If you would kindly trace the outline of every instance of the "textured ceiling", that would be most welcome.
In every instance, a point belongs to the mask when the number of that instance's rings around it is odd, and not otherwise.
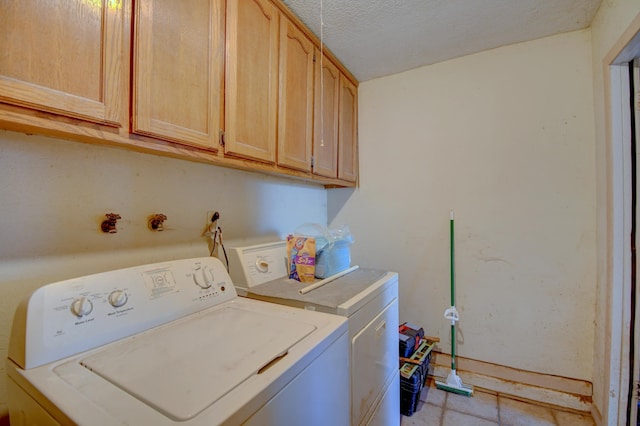
[[[396,73],[497,47],[589,27],[602,0],[322,0],[323,39],[325,44],[344,65],[361,81]],[[298,17],[320,38],[321,0],[283,0]]]

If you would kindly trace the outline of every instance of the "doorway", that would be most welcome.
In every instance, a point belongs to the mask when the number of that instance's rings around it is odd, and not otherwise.
[[[639,368],[640,352],[638,344],[640,340],[638,320],[640,316],[636,287],[636,271],[640,271],[640,256],[636,256],[635,248],[640,242],[640,229],[636,229],[640,221],[640,200],[637,196],[640,180],[640,164],[638,155],[640,150],[640,104],[636,94],[640,92],[640,74],[636,58],[640,58],[640,20],[634,20],[635,31],[630,28],[616,45],[604,61],[608,64],[606,76],[609,105],[607,129],[608,151],[608,191],[606,215],[608,226],[608,246],[606,260],[610,273],[608,277],[607,302],[606,353],[604,353],[606,367],[604,385],[609,397],[604,403],[602,417],[607,424],[638,426],[638,410],[637,385],[640,378]]]
[[[612,224],[611,234],[612,242],[610,258],[612,269],[609,312],[611,343],[609,355],[609,387],[611,396],[605,416],[611,424],[638,426],[638,385],[640,381],[640,334],[638,293],[636,289],[636,271],[640,271],[640,256],[636,256],[636,248],[640,243],[640,230],[636,228],[640,221],[640,199],[637,192],[640,187],[640,108],[640,67],[636,58],[640,58],[640,33],[636,35],[610,64],[611,112],[611,164],[611,200],[609,205]]]
[[[630,93],[629,97],[630,123],[630,144],[631,190],[631,219],[629,239],[630,245],[631,265],[629,289],[630,293],[628,301],[630,317],[629,322],[630,326],[629,337],[629,354],[628,358],[629,376],[627,390],[627,405],[626,416],[628,425],[640,426],[640,419],[638,415],[638,406],[639,402],[638,395],[640,380],[639,332],[640,328],[638,322],[640,316],[638,310],[637,271],[640,270],[638,262],[640,262],[636,249],[640,244],[640,234],[637,230],[637,226],[640,222],[640,209],[638,205],[638,191],[640,180],[638,150],[638,141],[640,141],[640,60],[636,58],[628,63]]]

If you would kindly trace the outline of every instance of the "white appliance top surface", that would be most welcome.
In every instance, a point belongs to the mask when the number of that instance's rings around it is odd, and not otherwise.
[[[397,277],[396,273],[377,270],[360,268],[305,294],[300,294],[299,290],[310,285],[286,278],[278,279],[252,287],[248,291],[247,297],[270,301],[287,305],[294,305],[298,304],[315,307],[326,312],[344,314],[350,316],[364,300],[383,288],[386,283],[393,277]]]
[[[236,298],[225,303],[71,357],[25,370],[11,362],[7,362],[7,374],[23,386],[32,387],[67,415],[73,423],[99,425],[125,424],[186,425],[240,424],[277,394],[283,386],[299,374],[340,336],[347,332],[346,318],[243,298]]]
[[[176,323],[127,341],[114,344],[102,351],[82,359],[81,364],[108,381],[173,419],[181,421],[195,416],[271,362],[286,353],[295,344],[314,331],[315,327],[305,323],[293,323],[285,319],[228,306],[191,320]]]

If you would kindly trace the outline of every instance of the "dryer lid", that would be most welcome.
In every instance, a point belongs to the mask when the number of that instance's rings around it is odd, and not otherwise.
[[[80,363],[106,380],[174,420],[183,421],[194,417],[238,386],[248,380],[271,362],[287,353],[290,348],[317,329],[314,325],[292,321],[263,313],[250,311],[227,305],[222,309],[207,311],[133,337],[112,345],[102,351],[84,358]]]

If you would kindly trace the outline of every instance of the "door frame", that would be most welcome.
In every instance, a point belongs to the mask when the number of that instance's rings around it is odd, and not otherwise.
[[[605,328],[606,344],[609,350],[604,352],[605,360],[604,377],[607,395],[603,409],[603,421],[607,424],[627,424],[627,415],[629,380],[629,371],[635,367],[629,365],[630,337],[634,327],[629,327],[631,315],[631,247],[630,243],[632,206],[631,181],[636,177],[631,176],[631,147],[628,142],[631,137],[631,118],[629,100],[630,92],[628,63],[636,57],[640,57],[640,13],[632,22],[615,44],[603,61],[604,68],[607,157],[606,185],[607,189],[606,223],[607,229],[607,246],[605,263],[606,277],[606,287]]]

